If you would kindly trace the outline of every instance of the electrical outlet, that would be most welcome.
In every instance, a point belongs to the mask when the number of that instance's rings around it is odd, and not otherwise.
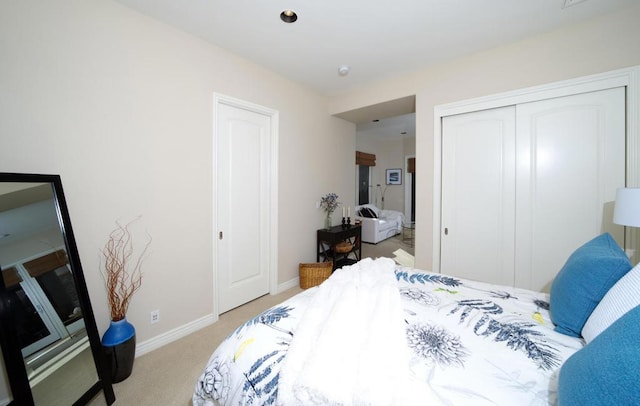
[[[159,310],[155,310],[150,312],[150,323],[152,324],[156,323],[160,321],[160,317]]]
[[[316,201],[316,208],[320,208],[320,201]]]

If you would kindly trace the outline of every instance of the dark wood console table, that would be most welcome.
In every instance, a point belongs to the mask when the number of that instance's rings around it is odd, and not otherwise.
[[[333,270],[340,268],[344,266],[353,264],[361,259],[361,225],[353,225],[347,229],[339,225],[328,229],[323,229],[317,230],[317,262],[324,262],[333,261]],[[345,253],[336,252],[335,246],[342,241],[348,241],[352,246],[351,250]]]

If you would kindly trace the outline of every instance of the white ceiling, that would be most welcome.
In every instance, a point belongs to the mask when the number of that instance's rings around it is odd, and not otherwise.
[[[388,78],[401,75],[466,55],[502,45],[637,4],[638,0],[115,0],[125,6],[197,36],[313,89],[322,94],[332,96]],[[343,113],[337,116],[357,124],[357,134],[380,139],[415,137],[415,96]],[[299,17],[295,23],[287,24],[280,20],[280,13],[286,9],[293,9]],[[348,64],[351,72],[346,76],[339,76],[338,68]],[[373,118],[381,119],[376,123],[371,122]]]
[[[390,117],[373,122],[374,121],[365,122],[357,124],[356,128],[357,136],[360,136],[368,138],[374,138],[380,140],[386,140],[408,138],[415,138],[415,113],[411,113]]]
[[[115,0],[124,5],[197,36],[327,95],[337,95],[373,82],[421,69],[427,66],[494,47],[637,4],[638,0],[316,0]],[[278,17],[284,9],[293,9],[299,15],[296,23],[286,24]],[[339,76],[338,69],[343,64],[352,68],[347,76]],[[574,4],[563,8],[564,3]]]
[[[52,200],[53,196],[53,191],[50,184],[34,183],[1,183],[0,188],[0,245],[8,245],[42,231],[55,228],[59,229],[58,217]]]

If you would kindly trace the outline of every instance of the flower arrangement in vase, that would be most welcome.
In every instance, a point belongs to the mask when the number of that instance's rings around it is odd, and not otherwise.
[[[115,384],[125,379],[131,374],[135,355],[135,327],[127,321],[126,316],[130,302],[135,292],[142,286],[142,272],[141,267],[144,256],[151,242],[151,238],[146,244],[142,252],[137,259],[133,260],[134,250],[129,226],[134,220],[124,226],[117,222],[117,226],[109,235],[108,240],[102,252],[105,264],[101,267],[101,272],[104,279],[106,288],[111,320],[109,328],[105,332],[102,338],[102,343],[108,359],[111,363],[112,380]]]
[[[334,193],[329,193],[322,197],[320,203],[320,207],[325,210],[326,214],[324,225],[325,229],[330,229],[332,225],[331,215],[336,209],[340,203],[338,201],[338,195]]]

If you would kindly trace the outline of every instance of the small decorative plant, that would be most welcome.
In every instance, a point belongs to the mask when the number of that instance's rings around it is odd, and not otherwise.
[[[329,215],[334,211],[335,211],[339,204],[337,200],[338,199],[338,195],[334,193],[329,193],[322,197],[321,200],[320,205],[328,214]]]
[[[133,259],[134,251],[131,232],[128,227],[140,217],[124,225],[116,221],[117,227],[111,232],[102,252],[104,259],[104,265],[101,269],[107,292],[111,321],[117,321],[125,319],[129,304],[135,292],[142,286],[142,272],[141,267],[143,259],[151,243],[151,238],[147,243],[137,259]]]
[[[338,195],[334,193],[329,193],[322,197],[320,202],[320,206],[326,212],[325,223],[325,228],[327,229],[331,228],[331,214],[335,211],[339,204],[338,200]]]

